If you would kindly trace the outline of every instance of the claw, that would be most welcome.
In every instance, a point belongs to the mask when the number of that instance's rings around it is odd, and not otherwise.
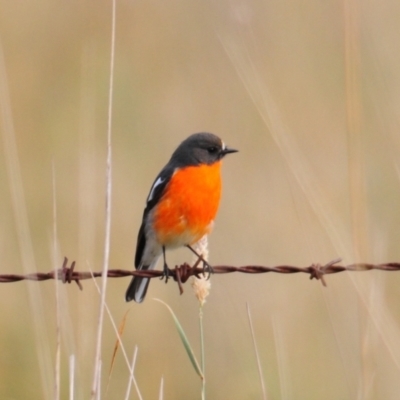
[[[204,275],[208,274],[206,279],[209,280],[211,276],[214,272],[214,270],[212,266],[207,262],[204,259],[203,261],[203,273]]]
[[[172,271],[165,262],[163,268],[163,272],[160,278],[162,281],[165,277],[165,283],[167,283],[169,278],[173,275]]]

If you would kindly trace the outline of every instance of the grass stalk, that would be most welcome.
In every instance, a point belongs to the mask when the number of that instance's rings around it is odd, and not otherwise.
[[[59,280],[55,278],[55,286],[56,308],[56,352],[55,371],[54,394],[54,400],[60,400],[60,380],[61,358],[61,316],[60,293],[60,287]],[[54,162],[52,170],[53,192],[53,264],[55,272],[57,272],[57,262],[58,258],[57,243],[57,215],[56,192],[56,186],[55,173]]]
[[[204,336],[203,315],[203,306],[204,305],[200,304],[199,309],[199,322],[200,334],[201,356],[201,368],[203,373],[202,386],[201,396],[202,400],[205,400],[206,398],[205,392],[206,388],[205,371],[205,347]]]
[[[262,368],[258,349],[253,325],[250,310],[248,303],[246,303],[247,313],[252,337],[253,345],[255,353],[260,382],[261,386],[262,396],[263,400],[267,400],[267,395],[266,388],[263,376],[263,372]]]
[[[74,394],[75,376],[75,356],[73,353],[69,358],[69,400],[74,400]]]
[[[106,213],[105,232],[104,253],[102,273],[101,299],[98,323],[94,369],[94,376],[92,386],[92,400],[96,398],[96,394],[100,385],[99,381],[100,377],[101,351],[102,337],[104,314],[104,308],[107,284],[107,272],[109,263],[110,245],[111,226],[112,174],[112,120],[113,98],[114,65],[115,55],[116,0],[112,0],[112,7],[111,42],[110,70],[109,91],[108,116],[107,143],[106,178]]]

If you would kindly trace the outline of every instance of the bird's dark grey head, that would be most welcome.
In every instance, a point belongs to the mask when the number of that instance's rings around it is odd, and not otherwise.
[[[204,164],[212,164],[222,159],[227,154],[237,152],[237,150],[227,147],[219,137],[211,133],[202,132],[193,134],[183,141],[174,152],[171,159],[177,166],[184,166]]]

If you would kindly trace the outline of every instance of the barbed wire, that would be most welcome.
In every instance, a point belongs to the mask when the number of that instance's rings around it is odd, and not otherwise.
[[[281,265],[273,267],[250,265],[238,267],[222,265],[212,267],[212,271],[210,273],[206,267],[206,274],[223,274],[237,272],[249,274],[255,274],[272,272],[284,274],[303,273],[308,274],[310,279],[320,280],[324,286],[326,286],[325,275],[333,274],[345,271],[367,271],[371,270],[392,271],[400,271],[400,263],[392,262],[379,264],[361,263],[356,263],[345,266],[336,264],[342,261],[339,257],[323,265],[318,263],[314,263],[307,267],[301,267],[286,265]],[[38,272],[23,275],[15,274],[0,274],[0,283],[6,283],[15,282],[23,280],[38,281],[44,281],[54,279],[60,280],[64,283],[76,282],[80,289],[84,290],[80,281],[100,277],[102,276],[102,272],[81,272],[75,271],[75,260],[68,267],[68,259],[65,257],[61,268],[45,273]],[[132,270],[110,269],[107,273],[108,278],[120,278],[130,276],[138,276],[150,278],[165,278],[166,282],[171,278],[177,282],[181,293],[183,293],[183,284],[192,276],[200,277],[205,271],[199,264],[204,260],[200,257],[192,267],[186,263],[171,269],[167,277],[159,270]]]

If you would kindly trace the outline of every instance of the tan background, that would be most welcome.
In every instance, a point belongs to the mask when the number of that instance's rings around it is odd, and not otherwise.
[[[145,199],[153,179],[180,141],[191,133],[204,130],[216,133],[241,152],[228,157],[224,164],[224,194],[215,229],[210,239],[211,264],[307,265],[343,256],[344,263],[400,261],[399,111],[400,107],[400,2],[388,0],[378,2],[300,1],[117,1],[112,139],[113,164],[111,268],[130,269]],[[48,272],[66,256],[77,261],[78,270],[100,270],[103,260],[107,115],[111,30],[111,1],[45,1],[27,2],[0,0],[1,92],[0,191],[0,273]],[[397,399],[400,387],[399,273],[365,272],[327,276],[328,288],[304,275],[212,276],[212,291],[204,311],[208,399],[262,399],[245,304],[250,306],[269,399]],[[167,310],[151,298],[166,300],[179,317],[195,349],[199,351],[198,308],[189,284],[181,297],[175,285],[153,281],[144,305],[125,304],[124,294],[129,278],[108,281],[107,303],[118,326],[129,309],[123,340],[130,357],[138,345],[136,376],[144,399],[157,399],[161,378],[164,377],[164,399],[199,399],[200,383],[188,360]],[[0,285],[0,398],[5,399],[53,399],[56,356],[56,309],[54,281],[42,283],[24,282]],[[85,281],[82,293],[74,285],[60,286],[61,330],[61,397],[68,398],[68,358],[76,355],[75,398],[89,399],[92,381],[99,297],[92,281]],[[108,316],[104,322],[102,399],[123,399],[128,382],[128,369],[119,351],[111,379],[107,380],[116,337]],[[168,254],[170,265],[192,259],[186,250]],[[54,257],[56,229],[58,252]]]

